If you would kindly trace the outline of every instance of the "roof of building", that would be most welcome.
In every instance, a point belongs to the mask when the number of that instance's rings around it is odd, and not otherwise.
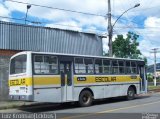
[[[76,31],[68,30],[53,28],[38,26],[27,25],[15,23],[0,21],[0,49],[27,51],[25,50],[33,51],[48,52],[67,53],[72,54],[91,55],[96,55],[100,56],[103,54],[102,37],[102,36],[96,34],[90,33],[85,33]]]

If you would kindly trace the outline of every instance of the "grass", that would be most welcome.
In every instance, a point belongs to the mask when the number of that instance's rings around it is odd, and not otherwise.
[[[160,86],[148,86],[148,88],[149,90],[160,89]]]

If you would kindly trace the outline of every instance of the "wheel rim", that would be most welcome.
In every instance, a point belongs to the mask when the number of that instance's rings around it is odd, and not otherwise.
[[[84,94],[82,98],[83,103],[86,104],[90,102],[90,98],[89,94]]]
[[[134,95],[133,91],[131,89],[128,93],[129,97],[133,97]]]
[[[129,99],[133,99],[135,94],[135,93],[133,89],[129,89],[128,92],[128,97]]]

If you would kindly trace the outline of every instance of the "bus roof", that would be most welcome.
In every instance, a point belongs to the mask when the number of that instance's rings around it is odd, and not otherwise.
[[[16,55],[25,53],[29,52],[35,54],[46,54],[55,55],[68,56],[82,57],[86,57],[97,58],[102,58],[113,59],[124,60],[128,60],[139,61],[143,61],[145,60],[136,59],[122,58],[109,57],[103,56],[96,56],[88,55],[84,55],[70,54],[58,53],[44,52],[40,52],[28,51],[24,51],[19,53],[18,53],[13,56],[14,57]]]

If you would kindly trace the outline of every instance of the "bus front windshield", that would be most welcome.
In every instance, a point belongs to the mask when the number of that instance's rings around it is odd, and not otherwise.
[[[16,74],[25,73],[26,71],[26,67],[27,55],[24,54],[22,55],[17,56],[12,59],[11,58],[10,69],[10,74],[13,75],[11,74]]]

